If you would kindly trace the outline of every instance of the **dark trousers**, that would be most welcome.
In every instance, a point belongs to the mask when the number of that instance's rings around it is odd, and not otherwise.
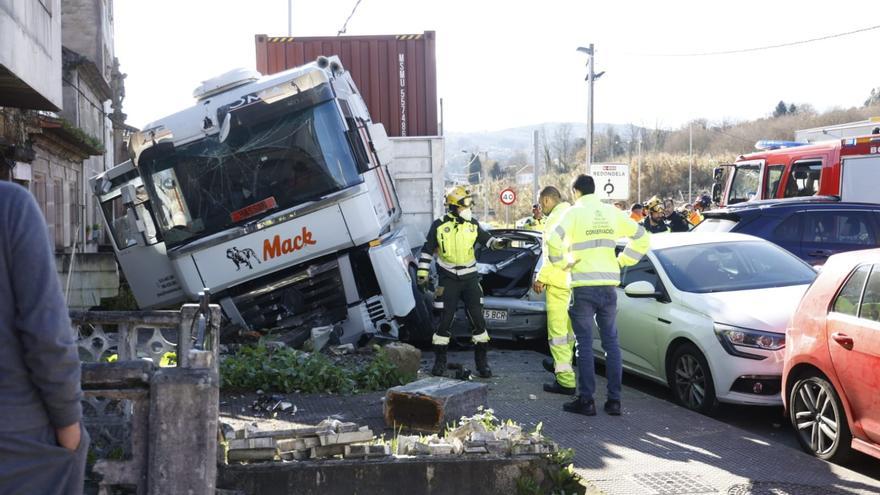
[[[482,301],[483,293],[479,281],[479,276],[474,275],[463,279],[441,273],[439,283],[442,290],[441,300],[443,304],[443,310],[441,318],[436,334],[442,337],[450,337],[452,325],[457,308],[459,300],[463,301],[468,318],[472,326],[473,335],[481,334],[485,331],[486,327],[482,309]]]
[[[0,432],[0,495],[81,495],[83,491],[85,468],[90,440],[84,428],[80,445],[76,451],[72,451],[58,445],[53,427],[47,425],[41,428],[11,432]]]
[[[575,287],[572,292],[572,302],[569,312],[579,351],[577,375],[580,396],[586,399],[592,399],[595,392],[595,377],[592,330],[594,320],[598,326],[602,347],[605,352],[605,363],[607,383],[607,400],[620,400],[622,384],[622,361],[616,325],[617,294],[614,286],[587,286],[585,287]]]

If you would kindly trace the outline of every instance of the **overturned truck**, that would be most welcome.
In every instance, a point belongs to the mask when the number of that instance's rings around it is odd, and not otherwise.
[[[205,82],[194,92],[195,105],[151,124],[130,137],[130,160],[90,179],[112,237],[117,258],[140,308],[166,307],[193,300],[207,287],[229,321],[250,329],[299,328],[341,323],[341,343],[355,342],[366,332],[415,341],[430,335],[430,314],[414,282],[413,245],[402,227],[400,203],[388,170],[393,148],[381,124],[373,123],[357,88],[337,57],[321,57],[315,62],[267,77],[250,70],[236,70]]]

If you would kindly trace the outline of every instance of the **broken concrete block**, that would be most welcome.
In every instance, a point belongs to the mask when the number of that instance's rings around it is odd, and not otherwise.
[[[311,458],[311,449],[307,449],[305,450],[296,450],[287,452],[283,452],[279,455],[282,460],[289,461],[302,461],[307,460]]]
[[[453,452],[453,446],[450,444],[429,444],[428,447],[431,455],[451,455]]]
[[[497,455],[507,455],[510,451],[510,445],[508,441],[502,440],[490,440],[485,442],[486,447],[490,454]]]
[[[391,454],[389,445],[369,445],[361,444],[359,445],[346,445],[344,455],[345,458],[358,458],[365,459],[369,458],[386,457]]]
[[[439,377],[432,377],[389,389],[386,393],[386,399],[384,405],[384,415],[387,426],[403,425],[416,431],[440,432],[447,424],[451,424],[462,417],[474,414],[479,406],[486,406],[488,385],[480,383],[458,381]]]
[[[254,438],[232,439],[229,442],[229,449],[232,450],[257,449],[276,449],[276,442],[274,438],[270,437],[264,438]]]
[[[489,452],[487,445],[485,441],[465,441],[463,450],[465,454],[488,454]]]
[[[344,423],[340,423],[335,430],[339,433],[345,433],[357,431],[361,428],[355,423],[349,422]]]
[[[317,434],[318,428],[316,427],[300,427],[296,428],[283,430],[274,430],[254,432],[248,435],[252,438],[272,437],[277,439],[284,438],[298,438],[314,436]]]
[[[275,448],[260,448],[256,449],[245,449],[229,450],[227,454],[228,462],[257,461],[269,461],[274,460],[277,452]]]
[[[317,459],[331,457],[338,455],[343,455],[345,450],[345,445],[341,444],[335,445],[320,446],[312,448],[310,456],[313,459]]]
[[[276,444],[279,451],[286,452],[297,450],[307,450],[320,445],[320,440],[316,437],[307,437],[305,438],[283,439],[276,440]]]
[[[318,438],[320,439],[321,446],[356,443],[369,441],[373,439],[373,434],[371,430],[368,429],[364,431],[359,430],[357,431],[341,433],[325,433],[319,434]]]

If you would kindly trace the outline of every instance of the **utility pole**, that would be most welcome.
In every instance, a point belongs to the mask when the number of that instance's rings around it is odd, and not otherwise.
[[[689,164],[688,187],[688,197],[687,202],[692,202],[692,179],[693,157],[693,143],[692,122],[689,126]]]
[[[539,131],[535,129],[533,133],[534,153],[533,182],[533,187],[534,203],[538,203],[539,191],[539,174],[540,166],[539,143]]]
[[[594,44],[590,43],[589,47],[578,47],[577,51],[587,54],[588,58],[587,65],[587,75],[586,79],[588,83],[588,117],[586,147],[586,164],[588,173],[593,160],[593,135],[594,121],[593,117],[594,113],[594,81],[603,75],[604,71],[597,74],[594,70]]]
[[[288,0],[288,37],[292,37],[292,6],[293,0]]]
[[[641,158],[642,136],[642,131],[640,128],[638,137],[637,166],[637,201],[640,205],[642,200],[641,191]]]

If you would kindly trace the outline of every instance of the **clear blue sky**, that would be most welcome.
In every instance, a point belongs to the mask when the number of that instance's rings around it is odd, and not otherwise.
[[[878,63],[870,47],[880,45],[880,30],[792,47],[733,55],[704,57],[656,57],[643,54],[671,54],[731,50],[783,43],[844,32],[877,24],[873,2],[841,0],[823,7],[802,1],[583,1],[544,0],[539,2],[487,0],[363,0],[348,27],[348,34],[399,34],[437,31],[438,92],[445,102],[447,131],[493,130],[551,121],[586,121],[585,57],[575,51],[578,45],[597,44],[596,70],[608,71],[596,84],[596,121],[673,128],[693,118],[740,120],[766,116],[778,101],[813,104],[817,109],[861,105],[873,87],[880,86]],[[287,35],[287,0],[152,0],[148,2],[115,1],[115,45],[123,72],[128,73],[125,107],[131,125],[140,126],[192,103],[192,91],[199,82],[235,67],[255,67],[254,34]],[[293,0],[293,36],[335,35],[355,4],[355,0]]]

